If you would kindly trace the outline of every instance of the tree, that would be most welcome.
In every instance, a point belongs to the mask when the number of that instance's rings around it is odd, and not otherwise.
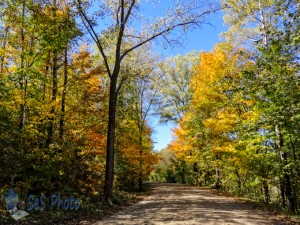
[[[158,163],[154,166],[154,170],[151,174],[150,179],[155,182],[160,182],[175,183],[176,181],[176,165],[178,161],[174,153],[170,149],[166,148],[157,153],[160,159]]]
[[[229,30],[225,34],[228,40],[237,44],[249,44],[249,40],[251,41],[250,43],[256,45],[259,41],[267,44],[269,35],[268,33],[271,27],[272,27],[272,23],[276,22],[276,9],[274,8],[275,4],[275,0],[257,0],[253,1],[233,0],[221,0],[222,4],[226,6],[225,10],[226,14],[224,17],[225,22],[230,25]]]
[[[119,92],[126,79],[118,79],[122,65],[122,61],[131,53],[136,49],[153,40],[159,38],[163,38],[169,42],[171,41],[170,34],[174,31],[180,29],[184,31],[197,25],[201,24],[204,20],[205,16],[217,10],[209,4],[207,9],[200,1],[176,1],[176,5],[168,10],[164,17],[159,17],[153,22],[143,27],[138,31],[132,27],[139,15],[141,8],[141,2],[134,0],[126,1],[124,0],[116,1],[109,0],[100,2],[100,8],[96,15],[100,15],[94,20],[89,17],[87,11],[88,5],[80,0],[76,1],[78,10],[82,18],[83,23],[94,41],[103,59],[106,71],[110,81],[109,106],[109,115],[107,135],[106,166],[104,196],[106,200],[112,197],[113,193],[114,161],[114,149],[117,101]],[[115,52],[111,63],[105,52],[106,46],[103,45],[100,33],[97,33],[96,22],[100,23],[102,18],[106,18],[111,24],[107,30],[117,37],[111,47]],[[130,45],[124,45],[125,42]]]
[[[61,137],[67,136],[63,130],[58,136],[58,121],[62,119],[59,105],[69,97],[66,91],[68,87],[67,83],[62,81],[69,70],[70,60],[66,59],[70,52],[70,48],[66,49],[79,33],[69,5],[64,1],[33,1],[21,0],[19,1],[1,1],[1,24],[5,29],[3,35],[1,30],[0,41],[2,46],[1,51],[1,94],[5,90],[1,99],[1,112],[8,112],[9,118],[10,129],[4,132],[11,137],[7,140],[16,140],[12,142],[3,142],[4,154],[3,162],[4,166],[8,166],[6,161],[11,159],[6,154],[11,154],[16,160],[17,169],[15,173],[8,172],[3,174],[5,185],[13,185],[21,189],[24,195],[29,189],[37,192],[41,190],[50,191],[58,188],[64,178],[69,178],[73,175],[72,171],[73,167],[69,164],[74,158],[73,146],[69,141],[63,142]],[[1,131],[7,123],[1,124]],[[51,131],[46,127],[52,125]],[[2,105],[2,99],[6,101]],[[57,49],[56,58],[54,53]],[[7,121],[6,117],[2,118]]]
[[[179,122],[182,118],[182,116],[186,111],[191,99],[190,82],[193,75],[193,67],[199,63],[199,52],[194,51],[189,53],[184,56],[180,55],[173,57],[168,58],[163,61],[159,66],[156,73],[160,74],[159,81],[160,85],[159,94],[160,100],[158,109],[161,118],[160,120],[165,122],[170,121]]]
[[[193,165],[195,184],[201,184],[212,185],[217,188],[228,188],[228,184],[234,180],[240,192],[246,180],[247,162],[244,158],[249,154],[244,147],[240,145],[243,126],[248,123],[248,120],[255,119],[257,113],[253,112],[253,101],[243,98],[241,85],[241,71],[246,68],[253,66],[246,57],[246,52],[242,49],[238,49],[229,43],[220,43],[214,47],[213,51],[200,53],[200,62],[194,68],[194,73],[190,85],[192,98],[185,114],[179,123],[179,127],[173,131],[176,138],[169,147],[178,157]],[[231,178],[226,174],[230,174]]]
[[[296,146],[299,141],[298,135],[296,134],[299,130],[299,126],[295,119],[299,114],[299,75],[299,66],[297,62],[297,46],[293,44],[293,36],[288,33],[283,34],[279,33],[277,38],[276,36],[269,39],[269,46],[264,45],[259,48],[259,52],[257,60],[257,71],[251,76],[247,77],[252,84],[248,87],[248,91],[255,92],[256,106],[261,109],[262,114],[258,124],[266,130],[266,135],[273,144],[274,153],[275,151],[280,162],[280,173],[276,174],[281,178],[282,191],[282,195],[286,195],[288,202],[288,209],[292,211],[297,211],[297,186],[299,174],[299,169],[298,165],[299,155]],[[282,196],[282,204],[285,208],[285,203],[284,196]]]
[[[130,163],[132,171],[128,172],[127,170],[123,171],[131,174],[131,189],[134,189],[135,181],[138,180],[138,190],[141,191],[143,187],[142,182],[149,170],[149,167],[154,158],[152,151],[152,142],[150,137],[152,132],[148,119],[153,110],[153,106],[157,100],[157,96],[159,85],[154,72],[157,62],[157,58],[152,54],[150,45],[145,45],[135,51],[135,54],[128,57],[124,60],[121,73],[120,74],[121,77],[127,76],[128,80],[124,85],[120,92],[118,100],[118,106],[119,108],[116,121],[118,125],[116,132],[119,137],[116,143],[120,143],[115,147],[120,149],[125,154],[119,154],[117,151],[118,157],[117,155],[118,168],[120,162],[119,160],[123,155],[126,160],[120,160],[124,163]],[[125,148],[121,142],[127,142],[130,137],[131,148],[129,148],[130,144],[128,144]],[[138,156],[137,163],[131,163],[135,161],[130,158],[135,158]],[[120,136],[126,137],[124,141],[119,141],[124,139]],[[133,131],[127,132],[130,127]],[[120,179],[126,179],[123,175]],[[128,133],[128,136],[123,134]],[[130,150],[123,150],[125,149],[132,149]],[[130,151],[132,156],[129,155]],[[124,123],[125,127],[122,126]],[[136,136],[135,138],[131,136]]]
[[[297,210],[297,182],[292,178],[297,176],[298,165],[298,154],[295,145],[299,141],[295,134],[299,127],[294,123],[294,119],[299,112],[297,96],[298,81],[299,67],[297,60],[299,56],[299,6],[298,1],[291,0],[287,1],[278,1],[280,0],[268,1],[258,0],[256,1],[224,1],[222,2],[229,5],[227,16],[226,16],[231,25],[229,36],[239,36],[244,43],[249,44],[249,40],[254,39],[252,59],[256,64],[256,69],[251,71],[245,71],[244,75],[245,87],[245,94],[252,98],[256,102],[255,107],[260,109],[261,114],[256,126],[257,132],[263,133],[264,138],[268,143],[269,148],[273,148],[267,152],[272,152],[277,154],[277,160],[281,163],[277,166],[281,168],[274,173],[280,178],[280,188],[281,192],[282,206],[286,208],[285,199],[287,198],[289,210],[293,211]],[[262,142],[259,145],[263,148],[267,145]]]
[[[139,186],[139,191],[142,191],[143,172],[143,168],[145,160],[146,160],[145,156],[147,152],[145,150],[143,137],[148,128],[147,123],[148,118],[151,112],[151,107],[155,104],[158,86],[149,76],[151,76],[151,72],[143,77],[138,77],[134,79],[127,91],[132,94],[133,103],[132,112],[134,112],[133,118],[136,123],[138,130],[138,134],[139,156],[139,180],[138,178]]]

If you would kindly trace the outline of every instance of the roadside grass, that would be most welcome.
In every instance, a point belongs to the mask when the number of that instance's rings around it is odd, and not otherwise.
[[[247,204],[252,208],[255,210],[260,211],[264,214],[281,220],[285,222],[289,221],[291,225],[292,224],[300,224],[300,212],[298,213],[294,213],[278,206],[278,203],[274,202],[267,204],[263,200],[259,201],[248,198],[241,195],[239,195],[229,192],[209,188],[205,188],[205,189],[209,189],[213,191],[215,194],[228,197],[232,197],[236,199],[238,201],[243,202]]]

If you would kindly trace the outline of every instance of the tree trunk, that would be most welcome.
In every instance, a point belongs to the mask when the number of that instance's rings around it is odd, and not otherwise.
[[[293,211],[298,213],[299,212],[298,209],[297,193],[297,181],[295,179],[296,175],[295,177],[294,172],[291,168],[291,172],[290,173],[293,185],[292,186],[293,200],[294,198],[295,211]]]
[[[114,73],[111,78],[110,87],[109,103],[108,122],[107,138],[106,155],[106,165],[105,176],[104,195],[104,199],[107,201],[111,198],[113,197],[113,189],[114,167],[114,145],[115,131],[116,113],[116,109],[117,97],[118,97],[116,88],[117,84],[117,78],[118,73]]]
[[[261,1],[260,0],[258,1],[258,5],[260,12],[261,27],[262,33],[263,43],[264,45],[268,45],[268,34],[267,27],[266,23],[265,14],[263,10],[261,5]]]
[[[285,190],[284,183],[282,178],[280,178],[280,192],[282,204],[282,208],[285,208],[286,207],[285,194]]]
[[[23,130],[25,126],[26,116],[26,98],[27,92],[26,94],[27,86],[27,81],[24,72],[25,65],[24,64],[24,50],[25,38],[25,34],[24,30],[23,25],[25,18],[25,0],[23,0],[22,5],[22,18],[21,37],[21,47],[20,66],[21,73],[20,76],[20,88],[22,92],[23,90],[23,101],[21,105],[20,103],[20,113],[19,126],[20,130]]]
[[[140,163],[139,176],[138,182],[139,184],[139,192],[142,192],[143,190],[143,182],[142,179],[143,181],[142,176],[143,178],[142,173],[142,163]],[[140,156],[142,156],[142,151],[139,152]]]
[[[216,175],[216,180],[215,187],[217,190],[221,189],[220,173],[219,167],[217,164],[215,169]],[[219,154],[218,156],[217,154],[216,157],[217,163],[220,158]]]
[[[46,147],[48,148],[50,145],[52,141],[53,137],[54,129],[55,105],[54,105],[56,101],[58,86],[57,88],[58,83],[57,76],[57,72],[58,68],[57,67],[57,63],[58,59],[56,49],[53,54],[53,62],[52,81],[52,95],[51,102],[53,105],[51,106],[49,122],[47,132],[48,130],[48,136],[46,142]]]
[[[143,124],[140,124],[139,135],[139,176],[138,180],[139,188],[139,192],[142,192],[143,188],[142,179],[142,172],[143,162],[142,158],[143,154],[142,143],[143,127],[142,129]]]
[[[8,25],[5,29],[5,32],[2,45],[2,50],[5,52],[6,51],[6,47],[8,36],[8,32],[9,28]],[[5,58],[5,54],[4,55],[0,57],[0,79],[4,74],[4,66]]]
[[[196,186],[199,186],[199,170],[197,164],[198,163],[193,163],[193,167],[194,175],[196,175],[195,178],[196,183],[195,181]]]
[[[238,181],[237,179],[239,193],[241,193],[242,185],[241,178],[239,173],[237,169],[235,169],[235,174],[237,175],[238,179]]]
[[[290,177],[286,169],[284,169],[284,174],[285,190],[288,201],[288,209],[293,212],[297,211],[296,210],[296,208],[294,196],[292,192],[291,181],[290,182]]]
[[[59,137],[61,139],[63,139],[64,131],[64,124],[65,108],[66,96],[68,80],[68,70],[67,72],[68,66],[67,48],[66,46],[65,51],[64,68],[64,77],[63,90],[61,104],[61,115],[60,120]]]
[[[288,208],[290,211],[295,212],[296,210],[296,206],[294,196],[292,192],[292,188],[291,181],[288,169],[286,168],[288,164],[288,154],[282,149],[283,145],[283,138],[280,129],[278,125],[276,125],[275,128],[276,133],[278,140],[278,145],[277,143],[280,152],[280,156],[283,168],[284,175],[283,176],[284,185],[285,189],[285,193],[288,200]]]
[[[52,78],[52,95],[51,102],[52,104],[50,112],[51,115],[50,115],[48,127],[48,136],[46,142],[46,147],[48,148],[52,142],[54,130],[55,108],[55,103],[57,98],[58,86],[58,79],[57,75],[58,71],[58,53],[56,47],[54,47],[53,54],[53,59]],[[56,18],[56,0],[54,0],[53,3],[53,15],[54,21]]]
[[[268,184],[266,179],[263,179],[262,183],[263,185],[265,200],[266,204],[269,204],[270,200],[270,194]]]

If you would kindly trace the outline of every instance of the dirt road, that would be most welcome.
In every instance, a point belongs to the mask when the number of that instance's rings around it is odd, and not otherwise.
[[[247,204],[234,198],[218,195],[212,191],[184,185],[172,184],[155,184],[149,196],[143,200],[116,213],[95,224],[110,224],[117,225],[138,224],[136,225],[147,224],[151,225],[158,224],[184,224],[188,225],[201,224],[215,224],[219,225],[224,224],[242,225],[275,224],[293,224],[291,223],[285,223],[268,216],[264,213],[255,210]]]

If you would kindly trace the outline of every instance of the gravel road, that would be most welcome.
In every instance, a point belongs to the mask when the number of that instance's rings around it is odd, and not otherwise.
[[[225,224],[241,225],[288,224],[296,224],[294,223],[284,222],[275,217],[254,209],[253,206],[235,198],[223,196],[218,194],[212,190],[195,188],[191,186],[175,184],[154,184],[151,193],[143,200],[133,205],[129,206],[118,212],[96,223],[105,225],[109,224],[116,225],[131,225],[135,224],[139,225],[144,224],[154,225],[159,224],[170,224],[174,225],[181,224],[191,225],[198,224],[214,224],[218,225]]]

